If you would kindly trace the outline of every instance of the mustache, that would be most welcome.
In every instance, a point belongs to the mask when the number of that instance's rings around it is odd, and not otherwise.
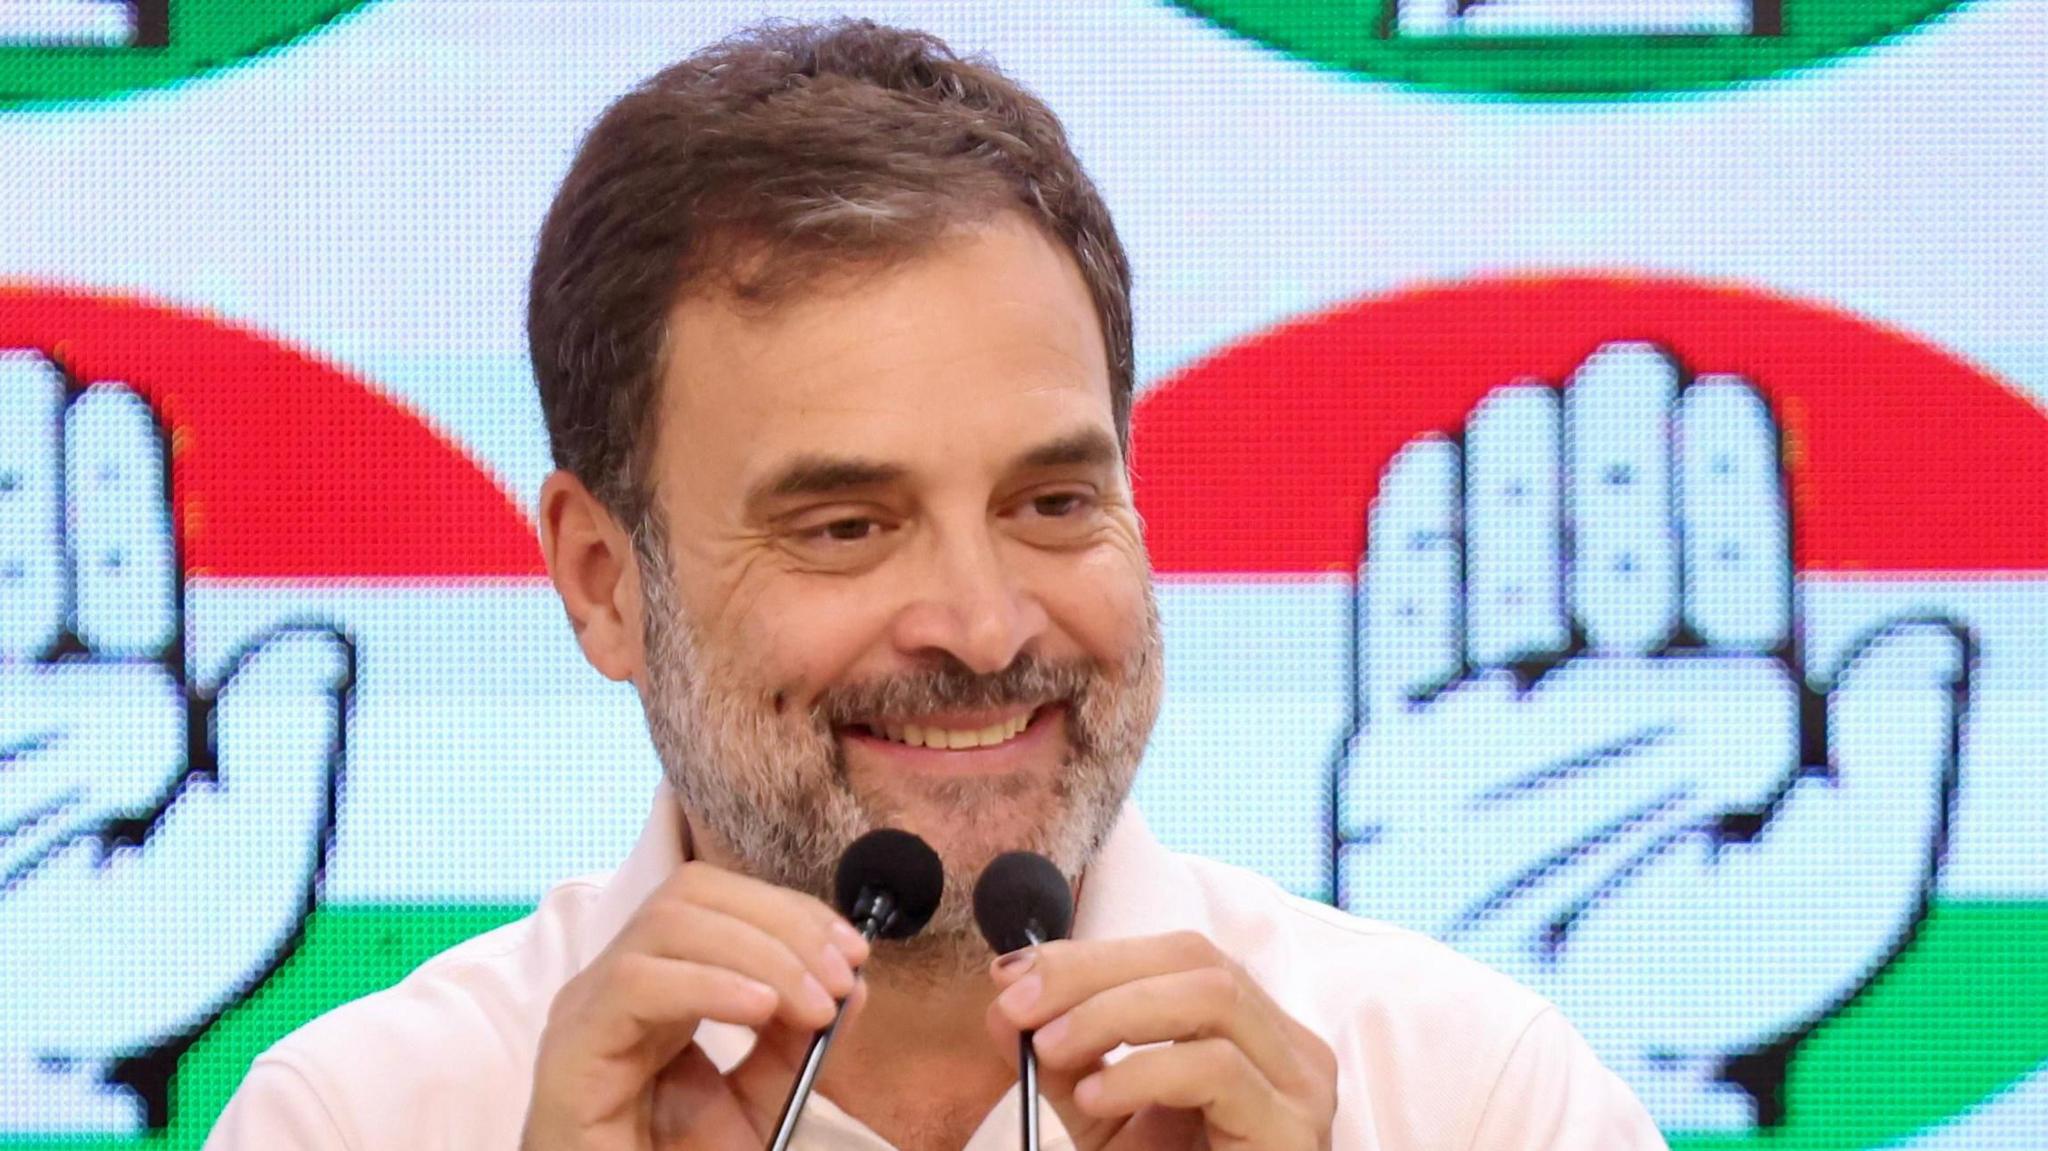
[[[822,693],[811,710],[821,723],[834,727],[862,724],[893,716],[951,709],[1036,707],[1055,702],[1081,700],[1099,680],[1102,672],[1092,661],[1052,662],[1024,653],[1001,671],[990,674],[976,673],[949,654],[929,669],[866,682],[837,686]]]

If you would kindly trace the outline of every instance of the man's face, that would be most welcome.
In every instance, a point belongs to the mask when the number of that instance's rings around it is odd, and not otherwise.
[[[1021,219],[1006,216],[899,266],[798,298],[766,314],[736,311],[720,298],[690,298],[673,309],[653,476],[663,528],[642,541],[647,658],[640,685],[657,749],[704,851],[760,877],[823,894],[845,844],[875,825],[901,826],[926,838],[947,862],[948,893],[925,950],[966,959],[972,931],[967,895],[982,865],[1004,849],[1033,848],[1076,875],[1114,822],[1157,712],[1161,683],[1159,633],[1142,540],[1117,444],[1101,330],[1073,260]]]

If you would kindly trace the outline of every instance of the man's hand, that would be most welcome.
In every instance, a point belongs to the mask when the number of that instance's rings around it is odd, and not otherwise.
[[[1286,1014],[1244,970],[1199,933],[1133,939],[1053,942],[998,962],[993,977],[1003,990],[989,1011],[988,1028],[1005,1053],[1015,1053],[1019,1031],[1034,1030],[1043,1093],[1059,1114],[1078,1151],[1158,1151],[1200,1148],[1287,1151],[1328,1148],[1336,1103],[1336,1056],[1318,1036]],[[1141,1048],[1108,1065],[1103,1057],[1124,1045]]]
[[[853,970],[868,957],[868,943],[832,909],[812,897],[699,863],[685,863],[649,897],[602,955],[557,993],[542,1037],[522,1146],[529,1151],[682,1151],[756,1151],[770,1134],[812,1034],[832,1020],[837,998],[848,998],[849,1019],[865,1000]],[[699,1024],[709,1021],[753,1028],[758,1038],[750,1055],[723,1075],[694,1040]]]

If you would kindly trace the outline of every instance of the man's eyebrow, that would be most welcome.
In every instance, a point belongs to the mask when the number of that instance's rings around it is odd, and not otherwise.
[[[846,490],[880,486],[900,480],[906,475],[906,469],[898,465],[853,458],[805,455],[794,459],[777,471],[751,486],[747,498],[749,506],[769,501],[806,496],[828,495]]]
[[[830,495],[850,490],[878,487],[903,480],[909,471],[901,465],[857,458],[808,454],[796,457],[779,469],[749,487],[746,502],[749,507],[792,498]],[[1066,467],[1113,467],[1122,457],[1116,439],[1100,429],[1091,428],[1064,435],[1024,452],[1012,463],[1012,471]]]
[[[1120,463],[1121,452],[1116,440],[1100,428],[1089,428],[1064,435],[1030,450],[1019,456],[1012,467],[1016,470],[1025,470],[1064,467],[1109,467]]]

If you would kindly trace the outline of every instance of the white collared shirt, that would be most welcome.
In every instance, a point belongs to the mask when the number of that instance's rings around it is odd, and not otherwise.
[[[1236,958],[1284,1009],[1331,1044],[1339,1062],[1338,1109],[1330,1145],[1338,1151],[1652,1151],[1666,1146],[1643,1108],[1552,1006],[1533,993],[1422,935],[1360,918],[1290,895],[1254,873],[1165,850],[1128,805],[1084,883],[1073,935],[1088,940],[1197,930]],[[570,880],[551,889],[533,914],[435,956],[394,987],[342,1006],[302,1026],[257,1058],[208,1139],[209,1151],[465,1151],[518,1147],[539,1037],[555,993],[603,950],[645,898],[683,861],[684,829],[673,793],[662,787],[640,841],[614,876]],[[795,1142],[804,1151],[892,1151],[887,1143],[820,1094],[813,1094]],[[1017,1095],[1012,1091],[992,1110],[962,1151],[1007,1151],[1018,1142]],[[722,1070],[737,1064],[752,1040],[745,1029],[707,1022],[697,1042]],[[1049,1106],[1040,1123],[1046,1151],[1072,1147]]]

